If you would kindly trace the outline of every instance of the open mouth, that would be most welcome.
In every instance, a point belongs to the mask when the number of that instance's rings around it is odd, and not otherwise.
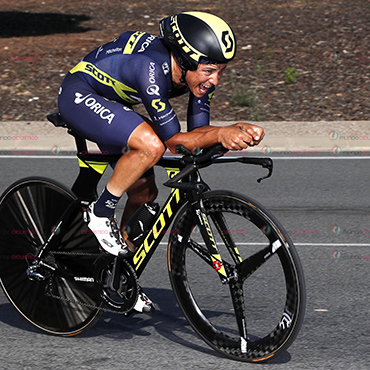
[[[200,92],[204,94],[205,93],[213,86],[208,86],[202,83],[200,85],[199,83],[199,88]]]

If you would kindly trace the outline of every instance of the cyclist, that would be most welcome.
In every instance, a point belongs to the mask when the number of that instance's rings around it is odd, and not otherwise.
[[[160,37],[143,32],[125,32],[112,41],[95,49],[79,62],[66,76],[61,87],[58,100],[60,113],[68,126],[87,139],[97,143],[101,151],[112,153],[124,153],[115,165],[113,173],[101,195],[89,208],[89,229],[94,230],[107,230],[107,232],[94,232],[103,250],[126,258],[133,254],[123,239],[114,216],[116,206],[121,196],[126,192],[129,197],[123,214],[122,225],[143,204],[154,200],[158,193],[152,168],[167,149],[176,154],[176,145],[181,144],[191,150],[196,147],[205,148],[220,142],[228,149],[241,150],[260,143],[265,133],[261,127],[245,123],[238,123],[230,126],[218,127],[209,125],[210,103],[216,87],[228,63],[235,57],[236,41],[234,33],[228,24],[217,16],[202,12],[184,12],[160,20]],[[187,133],[180,132],[179,121],[168,99],[189,93],[187,116]],[[141,290],[136,310],[143,312],[152,312],[155,306]],[[134,111],[133,107],[140,102],[144,105],[150,117],[145,117]]]

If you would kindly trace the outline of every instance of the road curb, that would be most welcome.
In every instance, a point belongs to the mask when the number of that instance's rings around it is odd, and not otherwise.
[[[252,122],[265,129],[266,135],[261,144],[257,147],[248,149],[252,152],[263,152],[264,154],[284,152],[291,154],[295,152],[305,154],[333,151],[350,152],[363,152],[370,156],[370,121],[296,122],[292,121],[278,122],[266,121],[268,122]],[[0,154],[8,154],[9,150],[15,154],[25,154],[32,151],[45,151],[58,152],[66,154],[75,152],[75,143],[73,137],[68,134],[65,128],[56,128],[50,123],[46,121],[15,121],[13,122],[1,122],[2,130],[0,137]],[[224,126],[232,124],[232,122],[213,122],[212,124],[218,126]],[[97,148],[93,142],[88,146],[93,150]],[[182,131],[186,131],[186,125],[182,122]]]

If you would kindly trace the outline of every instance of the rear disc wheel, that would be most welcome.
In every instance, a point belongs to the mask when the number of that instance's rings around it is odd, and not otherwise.
[[[14,184],[5,191],[0,199],[0,284],[9,300],[14,306],[29,322],[42,330],[52,334],[69,336],[77,334],[91,326],[97,321],[101,314],[101,299],[96,291],[93,279],[83,279],[93,276],[93,264],[99,253],[99,246],[94,235],[89,234],[89,230],[83,221],[82,209],[72,215],[68,230],[63,236],[60,243],[46,257],[46,261],[54,266],[80,278],[74,280],[62,278],[51,273],[42,281],[31,281],[26,274],[27,269],[32,263],[39,248],[55,230],[55,225],[69,204],[76,199],[75,195],[68,189],[53,180],[38,177],[23,179]]]

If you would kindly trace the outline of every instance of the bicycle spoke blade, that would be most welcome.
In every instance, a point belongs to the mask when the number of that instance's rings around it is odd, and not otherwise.
[[[232,279],[229,283],[230,291],[234,309],[235,313],[236,321],[238,327],[240,338],[240,349],[242,353],[247,353],[247,340],[248,342],[247,324],[245,314],[245,307],[244,300],[243,285],[240,279]]]
[[[257,252],[251,256],[247,258],[241,263],[237,265],[238,272],[240,277],[243,281],[249,277],[261,267],[272,255],[273,254],[269,253],[271,249],[271,247],[269,246]]]

